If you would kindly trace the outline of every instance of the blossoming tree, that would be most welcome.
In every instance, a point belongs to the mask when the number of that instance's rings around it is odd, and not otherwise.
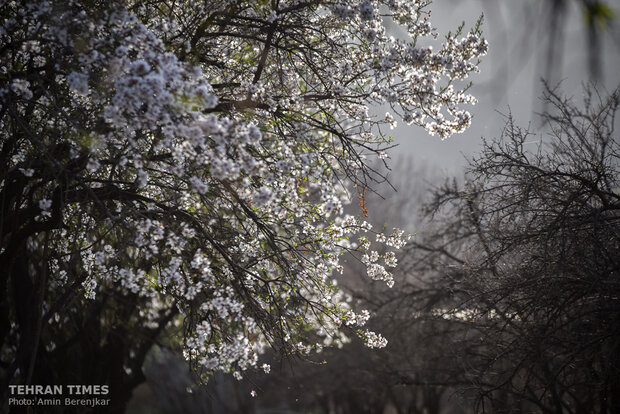
[[[402,230],[374,233],[363,217],[343,216],[342,206],[357,196],[364,210],[364,194],[381,175],[368,166],[391,144],[384,130],[399,118],[444,138],[467,128],[471,117],[462,105],[474,102],[462,81],[475,70],[487,47],[476,26],[468,34],[459,29],[433,48],[436,37],[423,1],[276,0],[266,1],[216,0],[194,1],[47,1],[1,2],[0,55],[0,166],[0,335],[3,384],[74,381],[110,384],[117,404],[125,403],[132,387],[143,380],[140,365],[152,343],[181,344],[190,363],[206,374],[219,369],[241,377],[244,370],[261,365],[260,352],[268,345],[286,354],[308,353],[344,341],[347,330],[360,336],[370,348],[387,345],[382,335],[362,329],[369,313],[352,309],[334,281],[343,255],[350,253],[366,264],[369,277],[394,284],[389,268],[396,265],[393,251],[405,243]],[[388,103],[393,114],[373,118],[368,107]],[[398,24],[407,35],[397,39],[386,35],[386,24]],[[379,256],[373,245],[386,244],[391,250]]]

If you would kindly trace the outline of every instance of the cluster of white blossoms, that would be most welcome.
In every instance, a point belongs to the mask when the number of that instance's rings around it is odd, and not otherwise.
[[[388,267],[396,266],[395,250],[405,245],[407,237],[399,228],[389,235],[374,232],[365,220],[341,214],[356,187],[362,196],[372,178],[365,164],[375,156],[385,158],[384,146],[390,142],[380,127],[397,123],[393,115],[375,119],[369,115],[369,105],[388,103],[397,116],[443,138],[466,129],[472,118],[460,105],[475,101],[454,85],[477,70],[478,59],[487,49],[477,27],[460,38],[451,34],[437,52],[420,44],[423,37],[435,37],[422,1],[294,1],[264,2],[245,1],[112,2],[95,11],[87,1],[4,3],[13,17],[2,23],[0,43],[14,45],[15,53],[0,66],[0,96],[11,105],[11,116],[28,126],[29,135],[18,138],[6,167],[28,183],[21,190],[37,203],[37,215],[52,235],[53,253],[50,257],[51,287],[58,290],[73,289],[91,300],[99,300],[99,294],[114,291],[131,296],[139,305],[135,315],[143,324],[156,326],[164,309],[178,309],[186,328],[184,346],[186,358],[209,371],[240,372],[258,366],[259,354],[269,345],[288,353],[306,353],[346,341],[345,327],[362,327],[370,316],[366,310],[356,314],[333,278],[342,271],[341,256],[347,252],[359,256],[371,278],[395,284]],[[387,20],[403,26],[411,36],[407,41],[386,36]],[[358,331],[368,347],[384,347],[388,342],[379,333]],[[3,117],[2,142],[14,139]],[[375,244],[384,245],[389,250],[380,257]],[[28,197],[23,197],[23,209],[29,210]]]

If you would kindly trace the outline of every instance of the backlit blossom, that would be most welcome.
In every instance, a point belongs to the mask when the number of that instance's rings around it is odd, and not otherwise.
[[[356,334],[371,348],[385,347],[388,341],[378,333],[360,330],[370,318],[370,312],[354,310],[337,283],[346,255],[353,255],[364,263],[368,277],[391,286],[396,282],[388,269],[397,265],[395,250],[404,247],[408,238],[400,228],[383,235],[362,218],[343,214],[346,206],[361,196],[362,211],[365,186],[378,176],[368,164],[378,157],[386,161],[390,138],[383,130],[396,127],[399,119],[444,138],[467,129],[472,119],[465,107],[475,102],[461,82],[477,71],[478,60],[488,48],[478,28],[449,35],[443,43],[435,42],[424,0],[402,2],[370,0],[236,2],[233,15],[226,1],[110,2],[99,8],[92,2],[34,0],[24,3],[9,1],[0,6],[11,19],[1,23],[0,44],[20,45],[0,70],[0,95],[12,106],[1,117],[0,140],[8,155],[1,188],[19,181],[19,204],[12,213],[35,223],[20,223],[29,233],[32,258],[48,257],[49,279],[46,301],[50,303],[68,289],[77,312],[115,298],[132,298],[121,303],[138,303],[126,322],[154,329],[159,324],[184,325],[182,343],[185,358],[201,372],[225,371],[242,380],[244,371],[260,368],[268,374],[270,365],[258,363],[269,344],[277,343],[286,354],[304,354],[343,344]],[[400,40],[388,35],[388,25],[400,25],[406,35]],[[391,107],[384,117],[370,115],[377,104]],[[65,322],[59,321],[51,334],[62,335]],[[41,254],[43,238],[53,254]]]

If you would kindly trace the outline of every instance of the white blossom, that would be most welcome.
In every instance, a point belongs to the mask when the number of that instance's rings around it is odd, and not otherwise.
[[[163,313],[173,310],[181,315],[169,324],[187,324],[183,341],[184,355],[196,368],[232,373],[239,380],[248,369],[271,369],[258,361],[269,343],[283,343],[287,353],[305,354],[348,342],[347,334],[365,325],[371,313],[353,309],[334,278],[345,271],[343,256],[353,254],[365,264],[368,277],[391,286],[396,282],[388,269],[398,264],[394,250],[404,247],[409,237],[399,228],[388,234],[374,231],[366,220],[342,213],[358,193],[365,214],[362,183],[372,174],[371,159],[386,159],[390,139],[383,129],[396,127],[398,118],[445,138],[468,128],[472,115],[463,107],[476,101],[453,84],[476,72],[478,61],[488,48],[477,27],[468,32],[449,35],[443,43],[435,42],[424,1],[350,0],[302,2],[291,8],[242,1],[226,28],[208,19],[223,10],[217,2],[174,2],[175,13],[158,1],[137,4],[113,1],[94,11],[92,2],[74,0],[69,3],[33,0],[21,9],[19,2],[6,3],[13,18],[2,23],[1,44],[23,43],[1,70],[0,93],[14,108],[1,118],[0,140],[13,146],[7,171],[20,171],[25,190],[38,204],[33,220],[40,222],[58,212],[59,220],[49,220],[49,243],[55,254],[49,256],[50,286],[47,295],[55,295],[60,287],[77,286],[75,310],[85,308],[78,300],[103,301],[110,297],[135,297],[140,306],[128,322],[156,328]],[[273,38],[290,50],[313,49],[314,61],[297,52],[279,60],[280,48],[266,51],[265,34],[271,27],[278,31]],[[385,347],[388,341],[377,333],[358,330],[357,335],[371,348]],[[407,39],[393,39],[385,33],[387,24],[401,25]],[[391,107],[384,117],[372,117],[369,110],[381,103]],[[42,257],[37,233],[29,245],[34,257]],[[189,32],[206,34],[189,40]]]

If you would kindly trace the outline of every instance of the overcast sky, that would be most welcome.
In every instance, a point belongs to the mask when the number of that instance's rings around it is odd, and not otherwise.
[[[503,124],[502,117],[497,112],[507,113],[509,106],[519,125],[535,124],[535,113],[542,109],[538,97],[542,91],[540,79],[546,75],[549,5],[551,1],[531,0],[436,0],[431,4],[432,16],[431,21],[441,34],[455,28],[464,20],[469,28],[481,13],[485,14],[484,34],[489,42],[489,52],[480,67],[481,73],[473,77],[474,86],[471,91],[480,100],[477,106],[470,108],[474,116],[472,127],[465,133],[456,135],[444,141],[428,135],[423,129],[399,124],[392,134],[400,146],[390,154],[396,157],[404,154],[413,157],[414,164],[427,164],[430,169],[441,175],[459,174],[464,164],[462,154],[471,155],[479,148],[482,135],[489,138],[498,134]],[[581,84],[588,81],[588,57],[587,40],[583,15],[573,1],[570,6],[563,24],[558,46],[561,53],[561,62],[558,54],[554,60],[552,83],[562,80],[563,90],[581,100]],[[602,85],[610,91],[620,83],[620,2],[612,2],[617,21],[602,35]]]

